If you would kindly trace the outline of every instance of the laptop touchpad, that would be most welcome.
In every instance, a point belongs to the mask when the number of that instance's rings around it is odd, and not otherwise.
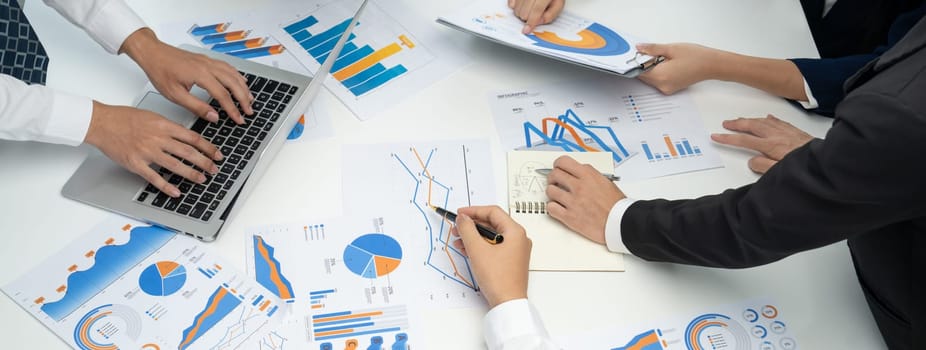
[[[159,114],[177,123],[186,127],[189,127],[198,117],[185,108],[170,101],[160,94],[155,92],[147,92],[138,105],[137,108],[148,110]]]

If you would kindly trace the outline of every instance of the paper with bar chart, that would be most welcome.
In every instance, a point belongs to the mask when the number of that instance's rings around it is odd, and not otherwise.
[[[441,33],[429,28],[430,22],[408,14],[414,12],[393,1],[371,1],[361,15],[348,41],[331,70],[331,78],[325,82],[328,89],[333,93],[361,120],[366,120],[457,70],[467,62],[466,55],[440,37]],[[337,1],[321,6],[305,5],[301,8],[292,9],[287,20],[281,21],[273,36],[313,72],[317,71],[351,21],[361,2],[355,1]]]
[[[166,230],[114,216],[99,225],[66,248],[17,280],[2,288],[5,293],[75,349],[213,349],[256,348],[257,342],[272,337],[271,331],[278,323],[282,303],[277,297],[229,267],[201,243]]]
[[[421,311],[445,308],[480,307],[484,304],[467,258],[451,245],[450,224],[427,206],[436,205],[454,209],[467,205],[496,203],[488,142],[483,140],[389,145],[352,145],[345,148],[344,191],[348,216],[330,219],[306,219],[292,223],[261,226],[247,229],[247,269],[259,282],[285,300],[291,300],[302,315],[303,326],[295,333],[286,333],[291,340],[309,334],[314,349],[326,343],[342,348],[348,340],[357,339],[363,347],[379,344],[409,346],[415,342],[413,328]]]
[[[711,142],[702,124],[700,115],[690,97],[684,91],[668,97],[637,80],[601,77],[582,81],[567,82],[532,88],[493,92],[489,98],[501,144],[508,149],[529,149],[577,152],[598,151],[612,152],[615,163],[615,172],[624,182],[721,167],[723,163]]]
[[[351,216],[332,219],[309,220],[299,223],[261,226],[249,229],[247,237],[247,258],[248,270],[258,282],[288,303],[293,303],[299,326],[286,328],[281,333],[302,347],[319,348],[326,343],[343,347],[348,340],[357,340],[363,349],[372,344],[393,344],[404,338],[403,344],[412,346],[416,311],[446,307],[457,307],[480,302],[480,296],[470,288],[452,286],[458,293],[448,297],[446,281],[441,278],[420,278],[428,270],[415,260],[410,237],[400,222],[386,217],[363,217]]]
[[[215,14],[173,22],[158,24],[155,29],[160,39],[173,45],[188,44],[204,48],[241,58],[303,74],[309,74],[308,70],[300,63],[296,57],[271,35],[277,15],[272,5],[269,9],[242,14]]]
[[[680,315],[667,320],[649,322],[634,328],[609,327],[558,338],[558,344],[568,349],[654,350],[798,350],[798,345],[778,307],[768,300],[757,299],[734,305],[726,305],[706,310],[686,316]]]

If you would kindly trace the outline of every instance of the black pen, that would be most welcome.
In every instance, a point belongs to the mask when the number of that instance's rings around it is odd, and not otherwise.
[[[482,225],[477,223],[475,223],[477,230],[482,237],[486,239],[489,243],[494,244],[498,244],[503,242],[503,236],[497,233],[493,230]],[[434,206],[431,206],[437,213],[446,219],[455,222],[457,217],[457,214],[442,208]]]

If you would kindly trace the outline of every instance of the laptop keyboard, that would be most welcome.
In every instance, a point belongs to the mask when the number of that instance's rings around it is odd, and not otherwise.
[[[200,118],[190,128],[212,143],[224,154],[224,159],[216,164],[219,170],[214,176],[204,172],[207,180],[201,184],[194,183],[164,168],[157,170],[161,176],[180,190],[181,196],[175,199],[165,194],[149,183],[137,195],[136,200],[145,204],[204,221],[209,221],[220,204],[237,181],[248,176],[241,174],[253,157],[297,91],[299,87],[242,72],[255,99],[252,105],[254,115],[244,117],[245,124],[239,125],[231,120],[215,99],[210,100],[210,105],[218,111],[220,121],[212,123]],[[199,171],[203,170],[184,160],[185,165],[192,166]],[[244,114],[236,100],[239,113]],[[150,202],[145,200],[153,198]]]

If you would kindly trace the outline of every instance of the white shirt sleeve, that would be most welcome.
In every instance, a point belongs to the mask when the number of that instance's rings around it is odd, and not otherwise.
[[[498,305],[487,313],[484,320],[484,331],[486,343],[489,350],[556,350],[560,349],[549,336],[537,312],[527,299],[516,299]]]
[[[807,79],[802,78],[805,91],[808,101],[797,101],[803,108],[808,109],[814,109],[819,107],[818,101],[815,98],[806,80]]]
[[[114,54],[118,52],[126,38],[137,30],[146,26],[143,20],[122,0],[84,0],[80,1],[70,0],[42,0],[49,6],[53,8],[71,22],[84,30],[107,51]]]
[[[42,86],[28,85],[10,76],[0,75],[0,138],[14,140],[27,140],[72,145],[78,145],[83,142],[90,125],[93,104],[90,98],[80,97]],[[145,27],[145,23],[121,0],[43,0],[46,4],[52,7],[71,22],[84,30],[108,52],[116,54],[127,37],[139,29]]]
[[[27,140],[72,145],[76,146],[82,143],[89,128],[93,105],[91,99],[65,93],[40,85],[29,85],[13,77],[6,75],[0,75],[0,138],[14,140]]]
[[[606,245],[609,251],[626,254],[631,254],[622,241],[621,226],[622,218],[627,210],[636,200],[629,198],[624,198],[615,203],[610,212],[606,222],[605,231],[605,237]]]

